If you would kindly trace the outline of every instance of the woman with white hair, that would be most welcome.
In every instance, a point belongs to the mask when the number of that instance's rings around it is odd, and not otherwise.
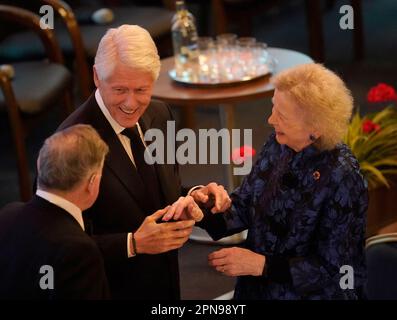
[[[216,239],[248,229],[245,248],[236,247],[221,249],[209,255],[209,263],[218,271],[230,276],[238,276],[235,292],[235,299],[358,299],[362,297],[366,274],[364,248],[366,213],[368,204],[367,185],[360,172],[358,162],[342,139],[350,120],[353,104],[351,94],[341,79],[334,73],[318,64],[306,64],[285,71],[271,79],[275,87],[272,113],[267,122],[276,129],[265,144],[253,169],[231,196],[232,206],[225,214],[206,216],[201,225]]]

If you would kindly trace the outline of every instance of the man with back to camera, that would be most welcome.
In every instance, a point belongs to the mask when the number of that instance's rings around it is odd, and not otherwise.
[[[98,194],[104,160],[109,148],[90,125],[76,125],[54,134],[46,140],[40,151],[37,163],[38,175],[38,188],[34,197],[27,203],[12,203],[4,207],[0,212],[0,299],[109,299],[109,293],[102,256],[94,241],[84,231],[82,212],[94,203]]]
[[[187,241],[195,221],[201,220],[203,214],[195,202],[209,204],[210,195],[214,196],[215,200],[212,213],[223,211],[231,202],[223,187],[213,183],[193,192],[194,197],[179,197],[185,193],[181,186],[178,171],[178,166],[174,164],[159,164],[149,165],[144,160],[145,143],[142,137],[148,129],[157,128],[166,133],[166,120],[173,120],[170,110],[164,103],[151,99],[153,85],[159,74],[160,61],[155,44],[147,31],[139,26],[123,25],[116,29],[110,29],[100,41],[93,68],[95,85],[97,89],[93,95],[61,124],[60,129],[79,123],[86,123],[93,126],[109,146],[110,151],[105,163],[98,199],[85,215],[87,230],[97,242],[103,254],[112,297],[116,299],[180,299],[178,260],[178,249]],[[184,211],[183,220],[164,223],[158,222],[169,209],[178,212]]]

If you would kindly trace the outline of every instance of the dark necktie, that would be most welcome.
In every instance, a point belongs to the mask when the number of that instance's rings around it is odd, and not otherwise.
[[[143,143],[139,134],[137,126],[134,126],[134,128],[128,128],[124,129],[121,133],[129,138],[131,146],[133,156],[137,171],[142,181],[147,193],[147,195],[151,200],[149,207],[152,212],[148,212],[149,215],[160,208],[162,204],[161,197],[161,191],[155,167],[155,165],[150,165],[145,161],[144,156],[146,148]]]

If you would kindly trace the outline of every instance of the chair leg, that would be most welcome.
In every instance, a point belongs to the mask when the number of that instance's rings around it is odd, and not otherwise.
[[[335,5],[336,0],[326,0],[326,10],[329,11],[333,9]]]
[[[28,201],[32,196],[32,188],[27,157],[25,139],[25,133],[22,125],[22,121],[17,103],[8,77],[2,73],[0,73],[0,84],[3,91],[8,113],[17,159],[18,177],[19,181],[20,197],[22,201]]]
[[[70,115],[75,109],[74,107],[72,90],[70,87],[65,93],[63,96],[63,106],[64,106],[62,114],[63,119]]]
[[[87,100],[92,93],[93,92],[94,84],[93,79],[90,73],[87,68],[81,68],[82,62],[77,62],[77,58],[76,60],[73,67],[74,72],[78,75],[79,78],[77,82],[78,84],[78,90],[83,101]]]
[[[352,0],[351,3],[353,8],[354,14],[354,30],[353,34],[354,44],[354,54],[355,60],[360,60],[364,58],[364,39],[363,28],[362,5],[362,1],[360,0]]]
[[[26,151],[25,137],[20,134],[16,132],[18,130],[13,130],[13,134],[14,138],[15,148],[17,156],[17,164],[19,176],[20,195],[21,201],[27,201],[31,199],[32,195],[32,185],[30,176],[29,167]]]
[[[228,24],[225,10],[225,6],[223,2],[223,0],[212,0],[211,2],[212,8],[212,12],[214,21],[214,25],[215,31],[217,35],[228,32],[227,31],[227,24]]]
[[[316,61],[320,62],[324,61],[324,40],[323,33],[322,18],[321,1],[315,0],[306,0],[306,17],[309,35],[310,49],[310,53],[312,57]]]
[[[172,40],[171,34],[167,34],[156,38],[155,41],[161,59],[164,58],[169,57],[173,55],[173,51]]]
[[[240,22],[240,35],[243,36],[248,36],[248,37],[252,36],[253,32],[253,20],[254,18],[252,14],[248,13],[247,12],[246,19],[242,19]]]

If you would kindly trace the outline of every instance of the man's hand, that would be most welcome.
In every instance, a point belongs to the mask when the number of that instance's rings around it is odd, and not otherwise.
[[[180,197],[167,211],[162,220],[164,221],[168,221],[172,219],[175,220],[193,220],[197,222],[201,221],[204,215],[202,211],[194,200],[190,195],[185,197]]]
[[[196,202],[204,204],[206,207],[211,208],[211,213],[216,213],[223,212],[230,208],[231,204],[231,200],[223,186],[213,182],[202,188],[192,191],[191,195]]]
[[[218,271],[223,273],[229,276],[238,276],[247,275],[258,276],[262,275],[263,271],[266,261],[266,257],[262,255],[256,253],[247,249],[236,247],[232,247],[219,250],[212,253],[208,256],[209,265],[214,267]]]
[[[188,239],[192,231],[195,220],[190,220],[165,223],[157,223],[157,220],[161,219],[166,212],[170,209],[170,206],[157,211],[153,214],[145,218],[145,219],[139,228],[134,234],[136,242],[137,253],[140,254],[144,253],[149,254],[157,254],[180,248]]]

